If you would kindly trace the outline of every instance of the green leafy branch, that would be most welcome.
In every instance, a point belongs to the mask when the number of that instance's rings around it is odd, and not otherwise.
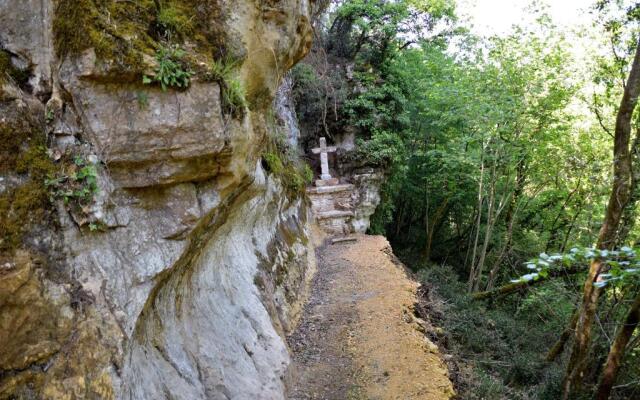
[[[598,281],[594,283],[594,286],[602,288],[610,284],[624,284],[635,278],[640,277],[640,257],[637,250],[625,246],[617,250],[612,250],[589,248],[572,248],[569,253],[549,255],[545,253],[541,253],[538,258],[532,259],[525,263],[526,267],[533,272],[531,272],[511,281],[513,283],[524,283],[547,278],[552,271],[559,270],[576,265],[582,265],[586,266],[595,260],[599,260],[602,264],[606,266],[606,272],[599,275]]]

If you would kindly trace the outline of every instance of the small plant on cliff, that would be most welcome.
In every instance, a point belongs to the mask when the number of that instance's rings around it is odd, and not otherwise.
[[[240,81],[233,76],[238,63],[235,61],[226,58],[214,61],[211,66],[209,76],[210,80],[217,81],[220,85],[223,104],[224,109],[236,117],[241,117],[245,109],[248,105],[246,98],[245,91]]]
[[[89,162],[84,157],[78,156],[74,156],[72,162],[65,163],[62,167],[60,172],[45,179],[45,185],[50,191],[50,200],[62,199],[65,205],[69,206],[71,211],[83,216],[81,221],[88,223],[89,206],[93,203],[95,195],[99,193],[99,188],[97,182],[98,173],[95,165]]]
[[[158,63],[154,75],[150,76],[146,75],[143,76],[143,83],[148,84],[159,83],[163,91],[166,91],[168,87],[186,88],[189,86],[191,77],[194,73],[189,70],[184,60],[185,52],[177,46],[163,46],[158,49],[156,53],[156,59]]]
[[[266,169],[271,172],[277,175],[281,174],[284,170],[284,166],[282,161],[278,154],[272,152],[268,152],[263,155],[263,159],[266,165]]]

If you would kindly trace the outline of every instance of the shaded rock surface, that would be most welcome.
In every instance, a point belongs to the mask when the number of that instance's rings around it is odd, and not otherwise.
[[[0,70],[0,134],[17,140],[0,143],[0,223],[3,235],[0,252],[0,398],[53,399],[283,399],[290,359],[283,337],[295,325],[315,258],[310,248],[308,206],[301,197],[287,196],[277,178],[264,172],[259,158],[270,133],[268,121],[274,96],[285,72],[309,50],[311,36],[308,0],[244,1],[172,1],[179,9],[211,17],[180,41],[194,72],[189,89],[162,91],[158,86],[142,85],[142,75],[155,70],[155,49],[166,39],[152,36],[147,22],[154,22],[155,2],[70,0],[0,1],[0,50],[27,80],[19,82],[9,71]],[[238,62],[233,74],[245,92],[249,107],[234,115],[225,110],[221,82],[210,79],[205,72],[215,54],[223,52]],[[60,21],[75,15],[81,22],[74,28],[87,35],[79,39],[62,35],[74,21]],[[226,33],[215,39],[210,31],[197,32],[200,26],[212,26]],[[89,189],[86,176],[94,179],[97,190]]]

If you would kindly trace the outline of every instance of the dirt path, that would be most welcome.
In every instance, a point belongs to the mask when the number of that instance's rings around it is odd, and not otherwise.
[[[288,339],[294,355],[293,386],[290,391],[290,400],[305,400],[312,399],[335,400],[368,399],[372,400],[411,399],[442,400],[453,397],[452,386],[436,346],[426,339],[418,319],[414,317],[413,307],[416,300],[417,283],[407,278],[401,266],[395,262],[386,239],[380,236],[359,236],[356,243],[326,244],[318,250],[318,271],[312,284],[312,292],[299,327]]]

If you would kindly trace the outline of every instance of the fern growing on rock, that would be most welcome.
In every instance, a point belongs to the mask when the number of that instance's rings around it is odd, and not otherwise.
[[[156,53],[156,60],[158,64],[153,75],[143,75],[143,83],[148,84],[159,83],[164,92],[170,87],[180,88],[184,89],[188,87],[193,73],[188,67],[184,61],[185,52],[177,46],[161,46]]]
[[[216,81],[220,84],[223,107],[227,112],[235,117],[240,117],[248,106],[245,91],[240,81],[234,76],[234,72],[237,66],[237,62],[230,59],[222,59],[220,60],[215,60],[211,65],[208,78],[211,80]]]

